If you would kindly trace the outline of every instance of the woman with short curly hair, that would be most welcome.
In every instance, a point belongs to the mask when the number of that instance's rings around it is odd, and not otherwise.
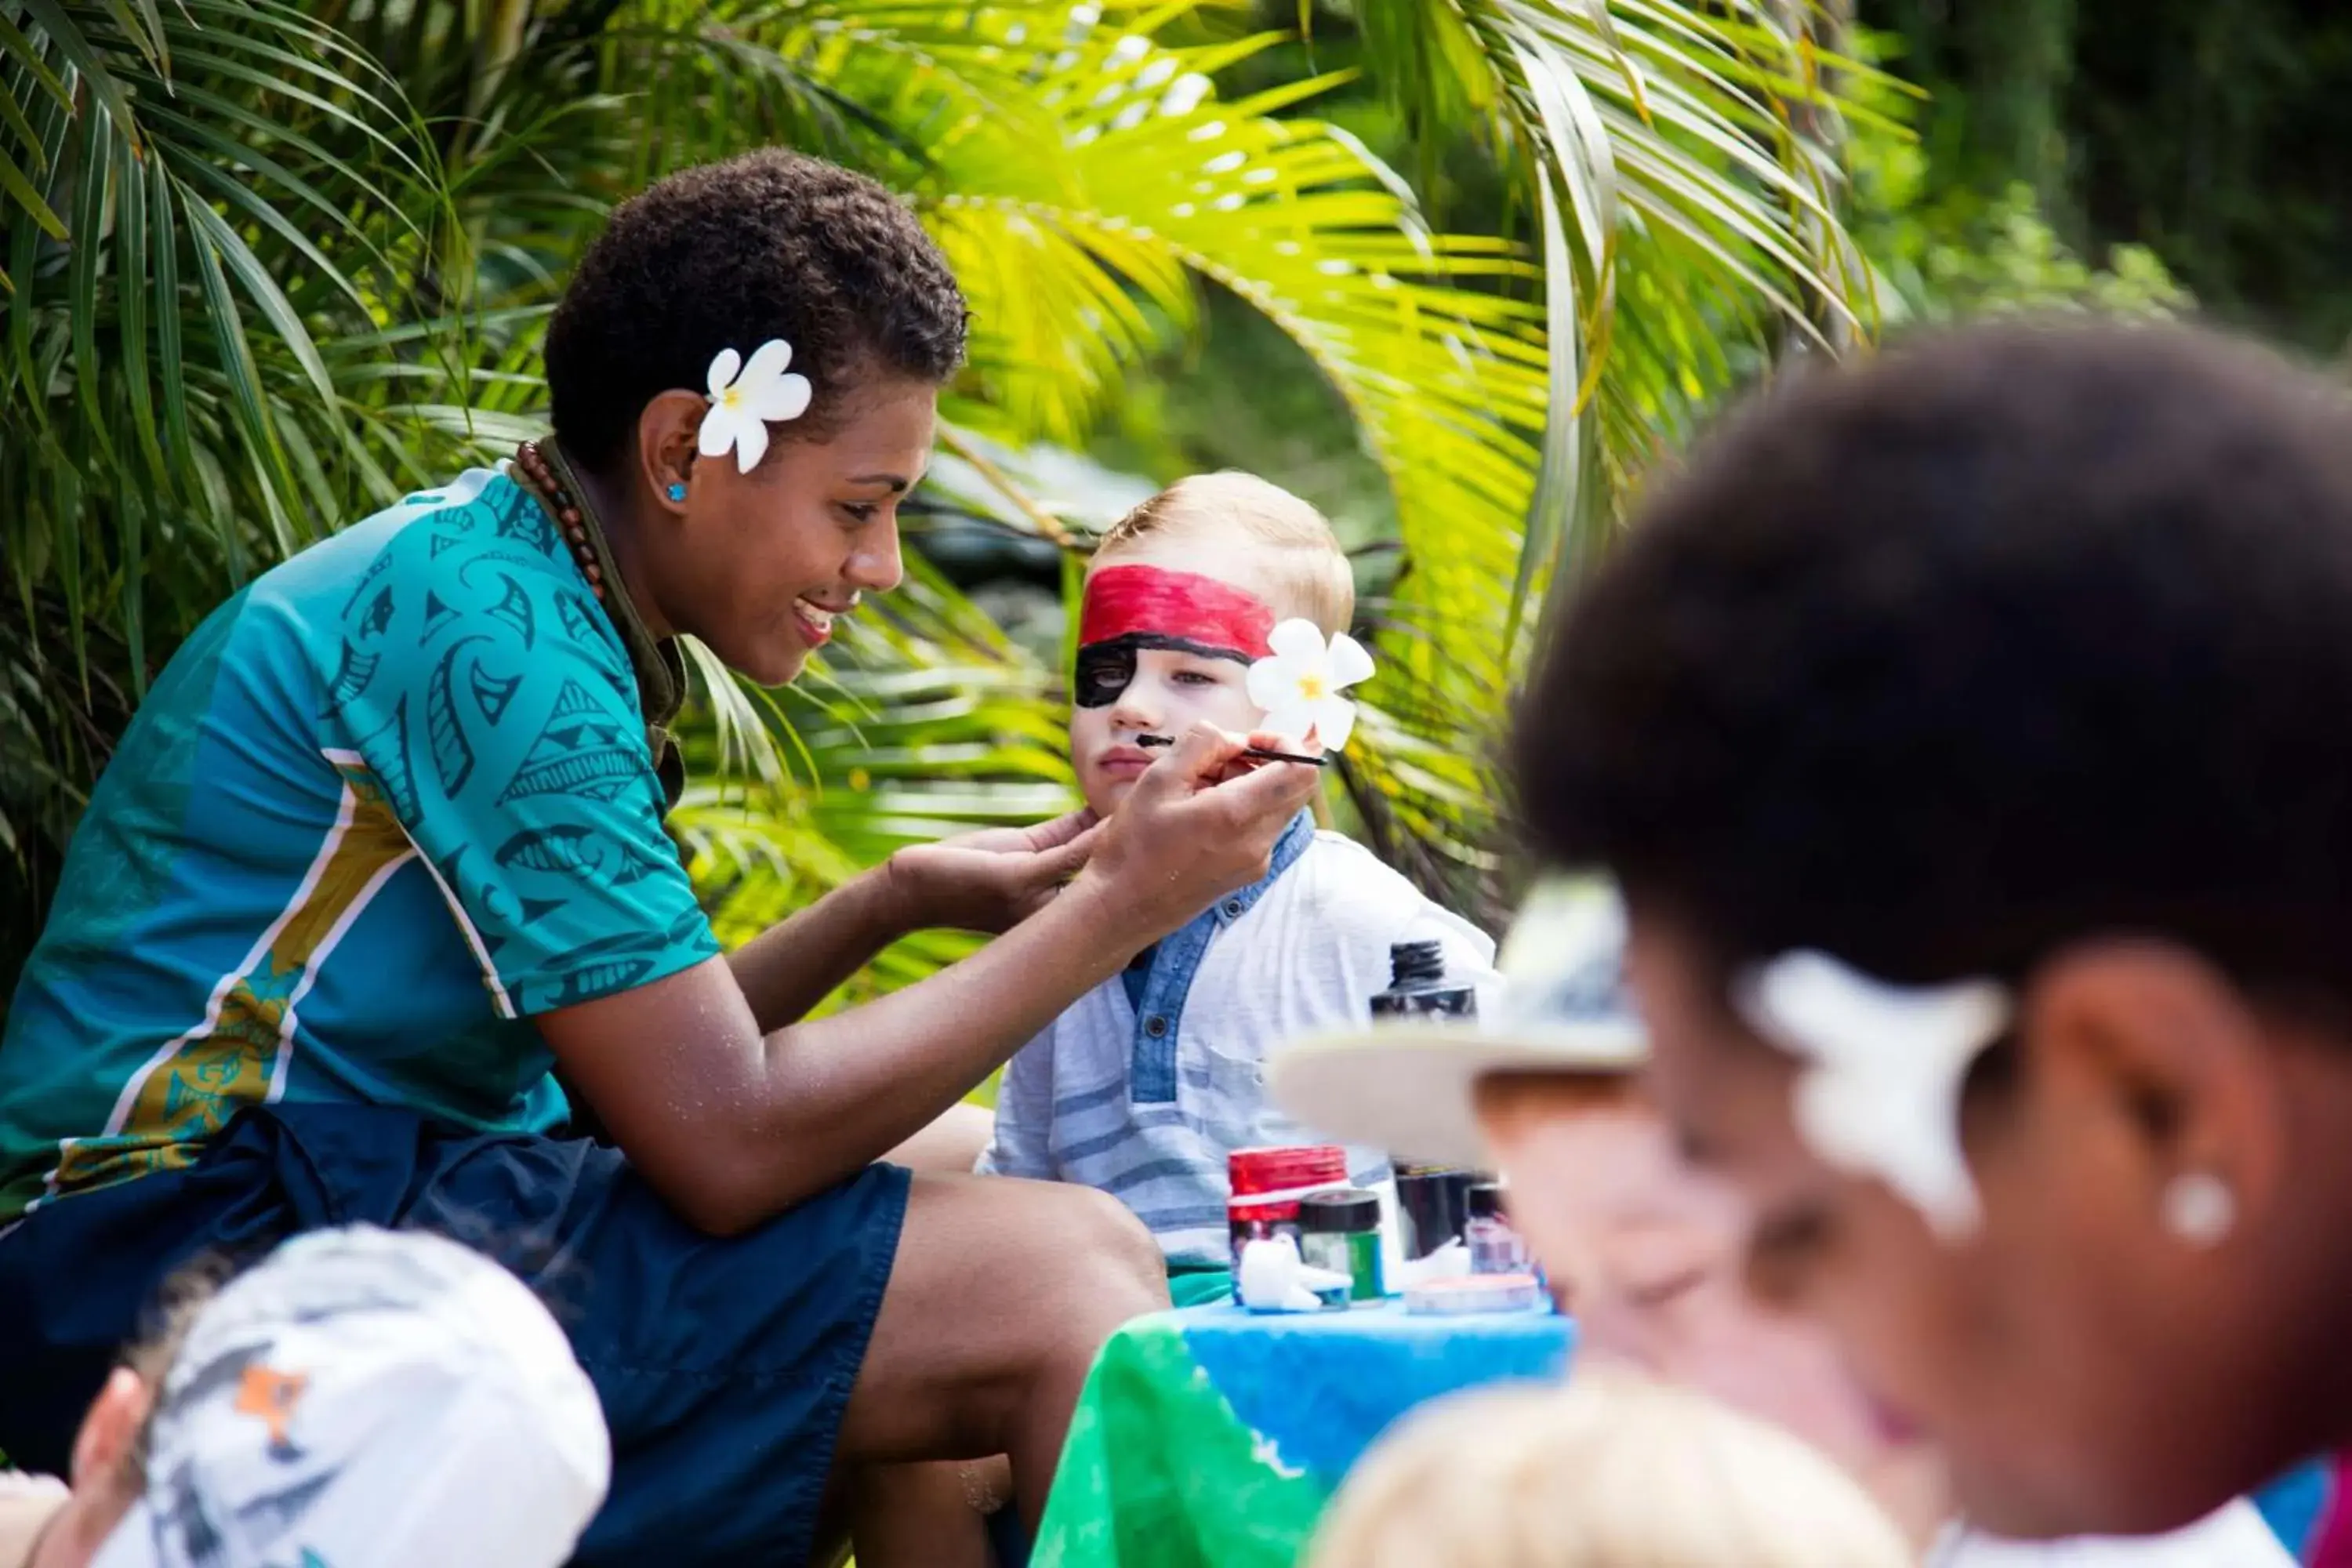
[[[46,931],[16,988],[0,1057],[0,1444],[18,1463],[59,1468],[78,1415],[160,1280],[192,1253],[257,1249],[290,1232],[351,1220],[450,1228],[494,1251],[548,1294],[600,1392],[617,1459],[610,1501],[582,1545],[582,1563],[802,1561],[833,1464],[1011,1454],[1019,1499],[1034,1516],[1090,1355],[1113,1325],[1166,1300],[1157,1249],[1118,1203],[1082,1189],[923,1174],[879,1161],[940,1115],[1055,1015],[1208,902],[1253,879],[1315,782],[1307,767],[1245,768],[1235,737],[1192,734],[1110,824],[1083,818],[903,851],[731,955],[721,955],[662,823],[681,783],[667,732],[683,695],[682,634],[761,682],[790,681],[860,598],[899,582],[896,510],[925,469],[938,392],[961,361],[964,301],[915,218],[873,183],[815,160],[769,151],[670,177],[621,207],[579,264],[545,345],[554,436],[356,524],[260,577],[205,622],[158,679],[89,806]],[[866,1008],[807,1021],[817,1003],[897,935],[937,924],[1006,931],[976,957]],[[557,1065],[613,1142],[576,1137]]]

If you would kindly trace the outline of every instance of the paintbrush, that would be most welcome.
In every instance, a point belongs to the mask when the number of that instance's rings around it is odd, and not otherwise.
[[[1319,767],[1327,766],[1327,759],[1322,756],[1309,756],[1253,746],[1244,748],[1241,755],[1255,760],[1283,762]],[[1142,734],[1136,737],[1135,745],[1146,749],[1172,747],[1177,742],[1173,737],[1153,734]]]

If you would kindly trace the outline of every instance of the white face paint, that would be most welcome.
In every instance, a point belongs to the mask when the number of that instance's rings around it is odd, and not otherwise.
[[[1735,989],[1734,1002],[1745,1021],[1762,1037],[1806,1064],[1792,1088],[1792,1119],[1798,1134],[1825,1164],[1877,1180],[1918,1209],[1938,1234],[1950,1240],[1969,1234],[1979,1221],[1978,1197],[1960,1142],[1959,1096],[1969,1065],[2009,1026],[2014,1008],[2005,987],[1981,979],[1921,988],[1897,987],[1874,979],[1822,952],[1798,952],[1780,955],[1754,970]]]

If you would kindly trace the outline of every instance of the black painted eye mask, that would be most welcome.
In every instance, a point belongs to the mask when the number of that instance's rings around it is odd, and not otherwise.
[[[1131,633],[1113,639],[1083,647],[1077,651],[1073,685],[1073,702],[1079,708],[1104,708],[1117,701],[1135,678],[1139,652],[1146,648],[1167,649],[1202,658],[1229,660],[1247,666],[1251,657],[1237,649],[1214,647],[1185,638],[1153,634]]]

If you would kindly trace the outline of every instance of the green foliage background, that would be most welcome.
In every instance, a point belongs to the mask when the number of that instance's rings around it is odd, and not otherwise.
[[[721,932],[740,937],[916,837],[1054,811],[1068,798],[1057,687],[1066,581],[1088,534],[1156,484],[1202,467],[1250,468],[1321,504],[1355,552],[1366,632],[1382,656],[1371,711],[1328,802],[1333,816],[1445,899],[1492,920],[1512,894],[1488,748],[1546,603],[1616,531],[1644,475],[1730,393],[1793,353],[1852,353],[1902,323],[2002,309],[2213,310],[2333,354],[2352,331],[2345,225],[2352,222],[2352,23],[2322,0],[1175,0],[1171,5],[877,0],[0,0],[0,980],[14,977],[87,793],[145,682],[197,619],[250,574],[368,510],[539,429],[537,341],[566,266],[612,203],[666,170],[770,141],[865,167],[907,196],[950,253],[977,313],[972,367],[951,390],[937,472],[912,510],[910,584],[799,688],[761,692],[706,667],[690,741],[698,785],[678,817]],[[921,974],[961,947],[931,936],[896,948],[845,999]]]
[[[9,952],[22,952],[91,780],[145,681],[197,618],[249,574],[349,521],[539,427],[536,342],[565,267],[612,202],[668,169],[770,141],[808,147],[868,170],[904,194],[950,255],[976,314],[971,367],[950,392],[939,479],[920,498],[914,580],[813,679],[783,692],[744,689],[706,660],[693,749],[704,784],[678,816],[721,930],[740,935],[915,837],[1049,811],[1066,796],[1050,605],[964,591],[1060,584],[1087,534],[1150,481],[1209,460],[1266,466],[1327,502],[1365,552],[1366,622],[1385,667],[1333,807],[1428,884],[1470,904],[1495,891],[1488,740],[1554,573],[1614,510],[1657,437],[1784,335],[1862,321],[1866,281],[1834,216],[1837,168],[1790,128],[1795,105],[1824,114],[1801,33],[1764,4],[1518,0],[1276,16],[1244,4],[767,0],[0,0],[0,205],[9,216],[0,373],[0,829]],[[1500,198],[1478,220],[1442,224],[1391,159],[1424,148]],[[893,984],[955,951],[931,938],[890,954],[868,984]],[[1384,123],[1389,156],[1321,108]],[[1234,349],[1279,359],[1279,373],[1240,379]],[[1629,325],[1619,288],[1643,289],[1654,309]]]

